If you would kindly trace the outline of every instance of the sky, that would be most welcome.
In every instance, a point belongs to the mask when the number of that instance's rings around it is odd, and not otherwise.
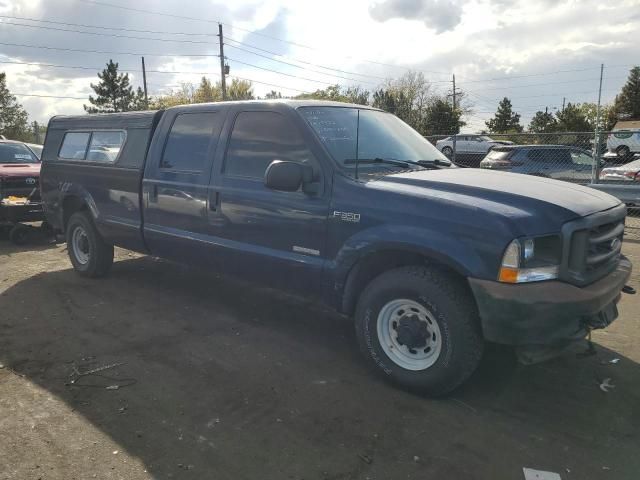
[[[8,86],[27,110],[32,120],[46,122],[52,115],[82,113],[96,75],[110,59],[119,62],[120,70],[129,73],[133,86],[142,86],[141,55],[145,56],[149,95],[164,94],[185,82],[197,84],[204,75],[217,82],[220,76],[218,22],[223,24],[226,57],[231,76],[253,80],[256,96],[275,90],[291,96],[337,83],[374,90],[387,79],[399,77],[409,70],[422,71],[435,93],[450,94],[454,73],[457,87],[465,92],[471,109],[464,132],[476,132],[484,127],[484,121],[492,116],[501,97],[508,96],[525,124],[537,110],[560,109],[564,102],[597,102],[601,63],[604,67],[602,103],[611,102],[624,83],[631,67],[640,64],[640,0],[597,1],[593,0],[348,0],[237,0],[223,3],[212,0],[136,0],[0,0],[0,70],[7,73]]]

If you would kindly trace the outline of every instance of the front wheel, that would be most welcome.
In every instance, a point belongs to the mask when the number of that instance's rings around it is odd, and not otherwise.
[[[107,274],[113,262],[114,251],[113,246],[105,243],[88,214],[84,212],[77,212],[72,215],[69,220],[67,225],[66,236],[67,248],[69,256],[74,268],[79,274],[88,277],[101,277]]]
[[[446,146],[442,148],[442,152],[445,156],[450,157],[452,156],[453,152],[452,148],[447,146]]]
[[[386,377],[407,388],[436,396],[449,393],[469,378],[478,365],[482,355],[484,344],[475,302],[460,280],[445,270],[434,267],[411,266],[394,269],[379,276],[368,285],[359,300],[355,316],[356,332],[361,351],[373,366]]]

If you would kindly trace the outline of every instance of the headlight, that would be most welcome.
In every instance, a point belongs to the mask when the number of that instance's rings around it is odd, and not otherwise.
[[[561,241],[559,235],[551,235],[539,237],[513,240],[505,250],[500,268],[498,280],[505,283],[516,283],[533,282],[558,278],[561,250]]]

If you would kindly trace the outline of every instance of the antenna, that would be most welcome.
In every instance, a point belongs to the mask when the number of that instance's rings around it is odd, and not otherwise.
[[[356,181],[359,177],[358,176],[358,167],[359,145],[359,119],[360,109],[357,109],[357,118],[356,137],[356,141],[355,162],[355,177]]]

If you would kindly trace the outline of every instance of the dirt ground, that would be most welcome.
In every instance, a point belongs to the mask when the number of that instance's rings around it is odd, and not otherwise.
[[[562,479],[640,479],[640,295],[623,295],[620,318],[609,328],[594,335],[598,355],[585,357],[572,354],[528,368],[517,364],[510,349],[492,346],[471,381],[449,399],[432,400],[415,396],[389,385],[371,373],[358,354],[349,321],[297,299],[120,250],[110,278],[99,280],[83,280],[72,271],[63,245],[34,245],[19,248],[0,241],[0,479],[217,479],[523,479],[523,467],[558,472]],[[640,268],[640,243],[626,242],[625,251]],[[74,372],[114,364],[118,366],[79,378]],[[615,387],[605,394],[598,386],[607,377]],[[640,289],[640,277],[636,271],[631,284]]]

